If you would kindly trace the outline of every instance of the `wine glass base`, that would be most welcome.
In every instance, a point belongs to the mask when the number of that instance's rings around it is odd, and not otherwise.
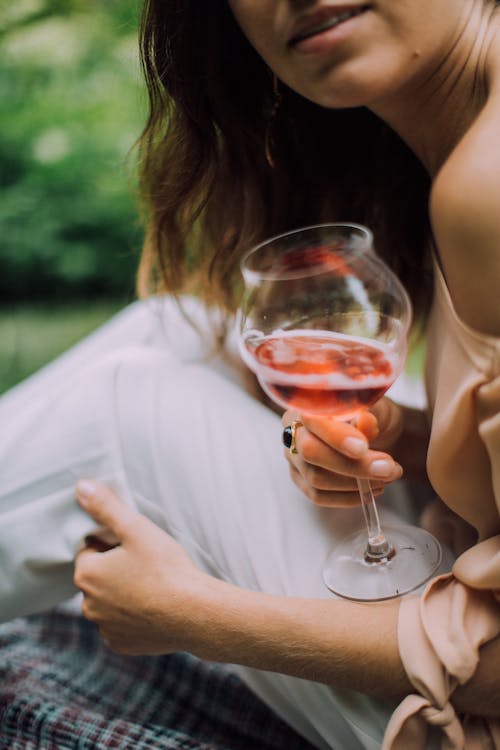
[[[380,562],[366,562],[365,557],[367,542],[366,531],[359,531],[338,543],[327,559],[323,572],[324,583],[334,593],[343,598],[361,601],[378,601],[398,597],[413,591],[429,580],[439,567],[443,553],[439,543],[430,533],[418,527],[405,525],[394,527],[384,525],[384,532],[389,543],[395,551],[393,557]]]

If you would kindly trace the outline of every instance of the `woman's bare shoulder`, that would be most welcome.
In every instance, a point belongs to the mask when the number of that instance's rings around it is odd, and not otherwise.
[[[456,310],[465,322],[476,330],[500,337],[500,306],[497,301],[500,285],[500,90],[493,94],[467,133],[454,150],[435,179],[431,193],[430,208],[433,231],[444,272]]]

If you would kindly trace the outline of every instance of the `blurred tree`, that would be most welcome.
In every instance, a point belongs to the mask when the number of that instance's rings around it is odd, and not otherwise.
[[[140,79],[137,52],[138,0],[19,0],[0,8],[0,244],[0,303],[14,299],[61,298],[104,295],[127,299],[133,295],[135,270],[142,236],[134,194],[135,184],[132,170],[127,165],[127,156],[145,121],[145,97]]]

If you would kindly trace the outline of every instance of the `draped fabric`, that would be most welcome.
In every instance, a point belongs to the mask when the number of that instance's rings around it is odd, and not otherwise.
[[[455,515],[451,530],[458,556],[450,575],[439,577],[431,582],[421,598],[409,597],[401,602],[398,633],[401,656],[408,676],[416,692],[406,697],[393,714],[386,731],[383,746],[384,750],[426,750],[428,726],[438,726],[442,729],[442,750],[498,750],[500,746],[500,720],[483,720],[474,716],[458,717],[451,702],[454,688],[467,682],[477,669],[480,646],[500,635],[500,340],[474,331],[459,319],[440,270],[436,264],[435,301],[429,324],[428,339],[427,383],[432,419],[432,428],[428,459],[429,476],[437,493]],[[475,530],[475,542],[461,549],[471,527]],[[500,715],[500,692],[497,700]],[[440,531],[438,522],[433,531]]]

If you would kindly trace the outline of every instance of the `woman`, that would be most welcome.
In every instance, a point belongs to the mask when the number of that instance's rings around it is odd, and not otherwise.
[[[434,304],[428,320],[428,397],[433,414],[427,460],[429,478],[450,511],[426,514],[436,523],[457,525],[462,544],[452,574],[434,580],[423,595],[369,605],[331,598],[322,586],[320,571],[325,552],[354,521],[356,476],[371,476],[380,490],[401,476],[401,465],[416,475],[423,472],[429,436],[425,416],[384,398],[361,427],[285,412],[283,427],[300,417],[295,453],[285,451],[295,492],[276,448],[277,416],[241,388],[245,381],[221,356],[190,365],[165,338],[182,320],[168,296],[154,318],[145,306],[133,309],[62,362],[4,399],[0,417],[9,427],[2,484],[4,514],[1,535],[3,617],[47,606],[69,592],[68,566],[78,541],[94,527],[71,504],[72,480],[92,476],[113,484],[123,499],[158,525],[122,504],[107,485],[86,480],[78,485],[78,500],[97,524],[110,530],[121,544],[103,553],[88,545],[78,556],[74,581],[84,594],[83,614],[95,621],[113,649],[130,653],[163,653],[178,649],[237,665],[241,675],[280,715],[319,748],[377,748],[393,748],[430,747],[442,732],[451,748],[499,745],[500,452],[499,308],[496,299],[500,229],[496,204],[498,173],[494,136],[500,115],[500,41],[497,8],[492,0],[417,0],[351,3],[233,0],[208,4],[149,1],[145,5],[142,40],[152,111],[142,142],[143,190],[149,210],[148,234],[140,274],[142,289],[156,282],[156,291],[195,290],[205,302],[230,313],[237,304],[236,268],[242,255],[255,241],[296,226],[335,219],[362,222],[374,229],[378,250],[409,288],[418,314],[424,318],[430,304],[429,277],[434,276]],[[27,550],[24,515],[37,512],[37,534]],[[212,329],[222,339],[226,317]],[[204,314],[191,300],[190,315]]]

